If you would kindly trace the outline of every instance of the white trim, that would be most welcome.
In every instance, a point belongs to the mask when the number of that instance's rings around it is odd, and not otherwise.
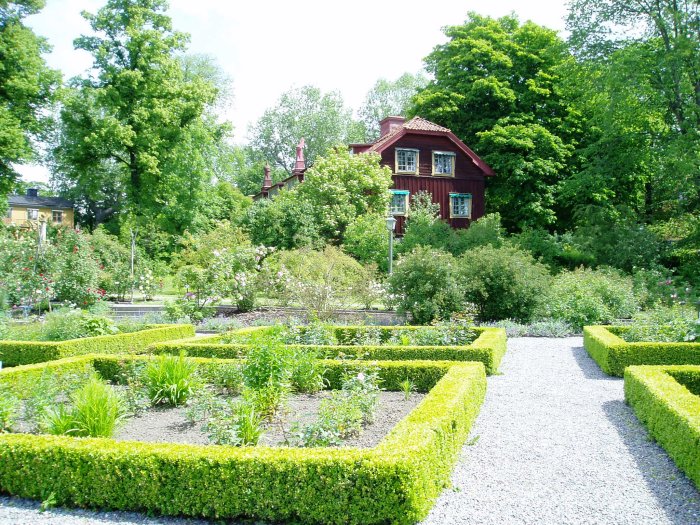
[[[401,148],[397,147],[395,150],[395,173],[410,174],[419,174],[420,158],[420,150],[412,148]],[[415,153],[415,170],[411,171],[405,171],[399,170],[399,164],[398,157],[400,151],[411,152]]]
[[[432,175],[437,176],[446,176],[453,177],[455,176],[456,162],[456,153],[447,151],[441,151],[434,150],[432,153]],[[440,173],[436,172],[436,155],[448,156],[451,157],[451,173]]]

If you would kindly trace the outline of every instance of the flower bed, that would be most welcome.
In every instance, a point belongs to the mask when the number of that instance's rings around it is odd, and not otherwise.
[[[700,488],[700,366],[633,366],[626,369],[624,375],[625,398],[639,419],[647,428],[650,434],[667,452],[681,470]]]
[[[463,363],[452,361],[375,362],[385,389],[398,390],[402,381],[409,377],[418,391],[428,392],[423,401],[376,446],[370,449],[286,448],[206,446],[119,442],[109,439],[0,434],[0,490],[18,496],[42,500],[52,493],[57,504],[149,511],[163,514],[227,518],[242,517],[278,521],[295,520],[318,523],[413,523],[424,518],[447,481],[485,395],[486,381],[482,363]],[[153,359],[149,356],[100,356],[91,355],[0,371],[0,384],[22,396],[23,389],[48,367],[54,375],[69,375],[92,366],[105,380],[114,378],[131,362]],[[336,389],[344,372],[366,368],[367,361],[325,361],[326,379]],[[196,359],[199,366],[213,370],[233,362],[219,359]]]
[[[194,336],[194,328],[190,325],[153,325],[145,329],[134,332],[60,341],[0,341],[0,360],[5,367],[44,362],[73,356],[93,353],[108,354],[138,353],[144,351],[148,345],[159,342]]]
[[[589,354],[606,374],[622,377],[626,367],[633,365],[667,365],[700,364],[700,343],[680,343],[642,342],[628,343],[618,335],[625,331],[625,327],[609,326],[586,326],[584,330],[584,346]]]
[[[346,357],[359,359],[396,360],[434,360],[477,361],[483,363],[488,374],[495,373],[506,350],[506,337],[505,330],[501,328],[473,328],[477,338],[468,345],[452,346],[410,346],[381,344],[371,345],[351,345],[346,343],[359,331],[371,329],[381,331],[380,337],[388,341],[392,335],[427,328],[411,326],[354,327],[350,326],[338,326],[333,328],[339,340],[347,344],[328,345],[289,345],[298,348],[303,348],[317,352],[319,357],[328,358]],[[175,354],[184,350],[191,356],[225,358],[240,358],[245,356],[249,348],[246,337],[252,334],[265,334],[269,327],[241,329],[230,333],[241,338],[241,342],[225,343],[221,341],[227,336],[217,335],[203,338],[189,339],[153,344],[146,349],[147,353],[164,354]]]

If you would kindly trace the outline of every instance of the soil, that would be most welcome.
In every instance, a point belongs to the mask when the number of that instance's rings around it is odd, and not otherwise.
[[[136,417],[129,419],[114,435],[115,440],[167,443],[198,444],[205,445],[210,444],[207,434],[201,431],[203,421],[192,424],[185,418],[185,408],[156,407],[150,408]],[[376,446],[387,433],[423,399],[424,394],[412,393],[407,401],[403,393],[384,391],[380,393],[375,422],[366,426],[361,434],[345,441],[342,446],[352,447],[369,448]],[[259,442],[259,446],[285,446],[285,434],[295,422],[307,424],[316,420],[321,399],[330,395],[330,391],[324,391],[317,394],[296,394],[289,399],[284,410],[280,411],[271,423],[265,423],[265,432]]]

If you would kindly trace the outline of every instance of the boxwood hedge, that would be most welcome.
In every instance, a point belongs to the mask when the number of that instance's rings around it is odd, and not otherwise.
[[[50,361],[71,356],[93,353],[111,354],[136,353],[144,351],[147,346],[156,342],[185,338],[194,336],[194,327],[190,325],[153,325],[143,330],[129,333],[91,337],[57,342],[33,341],[0,341],[0,360],[4,366],[13,366]]]
[[[700,364],[700,343],[678,343],[642,342],[628,343],[618,335],[624,332],[625,327],[605,326],[585,326],[584,331],[584,346],[588,353],[598,364],[606,374],[622,377],[626,367],[633,365],[661,365]]]
[[[625,398],[639,419],[647,428],[650,434],[667,452],[681,470],[700,488],[700,398],[698,394],[700,385],[700,366],[631,366],[626,369],[624,375]]]
[[[387,388],[410,376],[430,392],[374,449],[318,449],[209,446],[124,442],[109,439],[0,434],[0,491],[19,496],[42,500],[52,493],[57,504],[104,508],[137,510],[163,514],[225,518],[244,517],[264,520],[338,524],[413,523],[424,518],[447,481],[483,400],[486,387],[484,366],[476,362],[375,362]],[[149,356],[87,356],[45,364],[57,371],[64,364],[88,363],[107,376],[130,362],[153,358]],[[0,382],[16,384],[27,380],[21,376],[36,373],[42,366],[32,365],[0,371]],[[327,361],[325,365],[336,378],[346,367],[366,367],[366,362]],[[223,366],[231,361],[198,359],[202,366]]]
[[[506,334],[503,328],[475,328],[478,336],[471,344],[463,346],[395,346],[383,345],[377,346],[363,345],[359,346],[341,345],[289,345],[294,347],[316,351],[320,357],[329,358],[347,357],[358,359],[387,360],[436,360],[477,361],[483,363],[488,374],[495,373],[506,350]],[[245,356],[250,345],[246,342],[234,343],[221,343],[222,335],[210,337],[172,341],[150,345],[146,352],[158,354],[176,354],[184,350],[191,356],[218,358],[241,358]],[[351,340],[355,332],[368,327],[355,327],[343,326],[335,328],[337,339],[345,342]],[[391,334],[400,331],[413,330],[425,327],[397,326],[371,327],[382,329],[382,339],[388,340]],[[235,332],[235,334],[247,335],[254,331],[265,331],[264,327]]]

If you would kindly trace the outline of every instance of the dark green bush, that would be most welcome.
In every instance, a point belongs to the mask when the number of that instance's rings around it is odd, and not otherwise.
[[[463,307],[463,299],[462,284],[459,280],[456,262],[453,256],[447,253],[432,249],[419,246],[412,252],[402,257],[396,264],[393,274],[389,280],[389,290],[397,299],[399,312],[410,314],[414,324],[428,324],[436,319],[448,319],[452,313],[460,311]]]
[[[506,319],[514,319],[520,321],[528,321],[535,315],[550,281],[550,276],[545,266],[534,260],[530,254],[514,247],[506,246],[498,248],[493,246],[482,246],[469,251],[459,258],[459,285],[464,292],[465,299],[476,306],[479,318],[484,321],[492,321]]]

